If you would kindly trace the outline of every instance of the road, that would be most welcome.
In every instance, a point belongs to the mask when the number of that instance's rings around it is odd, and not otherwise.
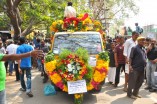
[[[33,70],[32,73],[33,77],[32,78],[32,91],[34,95],[34,97],[30,98],[27,96],[25,92],[23,92],[19,91],[20,87],[20,82],[15,82],[15,76],[7,76],[6,85],[7,100],[7,104],[73,104],[73,96],[63,92],[57,92],[57,94],[53,96],[44,96],[43,91],[44,85],[42,82],[42,77],[40,76],[40,72],[36,71],[38,70]],[[104,84],[102,89],[100,93],[86,93],[84,96],[84,100],[83,104],[153,104],[157,103],[157,93],[150,93],[149,91],[145,90],[144,89],[145,85],[143,84],[142,88],[140,90],[140,94],[143,97],[135,100],[129,99],[131,98],[126,97],[126,92],[123,91],[124,77],[123,73],[121,76],[121,82],[117,88],[114,88],[113,86],[106,83],[107,84]],[[50,82],[51,81],[47,82],[50,83]],[[107,82],[107,80],[105,81]]]

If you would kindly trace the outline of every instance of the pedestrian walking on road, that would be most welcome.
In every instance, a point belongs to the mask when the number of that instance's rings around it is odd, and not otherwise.
[[[114,52],[115,60],[116,70],[115,83],[114,87],[117,87],[120,81],[120,73],[121,71],[125,71],[125,56],[123,55],[124,45],[123,47],[124,41],[124,37],[122,36],[117,37],[119,38],[119,43],[115,48],[115,54]]]
[[[157,91],[157,82],[156,78],[157,76],[155,76],[154,72],[156,72],[157,70],[157,51],[156,40],[155,39],[151,39],[151,44],[148,46],[147,51],[147,55],[148,59],[146,71],[147,84],[148,86],[144,89],[149,89],[150,92],[154,92]]]
[[[132,47],[136,46],[137,44],[137,42],[136,41],[139,36],[139,34],[138,33],[134,31],[133,33],[132,31],[132,36],[129,40],[128,38],[124,44],[124,49],[123,54],[125,57],[126,66],[125,71],[125,82],[124,89],[123,90],[127,92],[128,79],[129,75],[129,60]]]
[[[20,90],[22,91],[26,91],[26,93],[29,97],[33,97],[33,93],[31,91],[31,67],[32,69],[31,61],[31,57],[26,57],[28,58],[24,58],[18,61],[18,67],[20,74],[21,87]],[[19,54],[28,53],[26,52],[30,52],[34,49],[29,45],[24,43],[26,42],[24,37],[20,37],[20,38],[19,40],[21,45],[18,47],[16,53]],[[26,73],[27,81],[27,82],[25,85],[24,76],[25,72]]]
[[[19,60],[19,59],[32,56],[32,57],[36,57],[39,56],[40,57],[42,53],[43,55],[42,51],[40,51],[34,50],[36,51],[29,52],[22,54],[16,55],[18,54],[12,54],[8,55],[0,53],[0,104],[6,104],[6,96],[5,87],[6,75],[6,71],[5,66],[3,61],[12,60]],[[1,37],[0,40],[1,42]]]
[[[130,61],[129,68],[130,66],[129,71],[129,78],[128,85],[127,96],[133,99],[140,98],[142,97],[139,94],[139,90],[142,85],[142,84],[144,80],[144,71],[146,64],[146,52],[144,46],[145,42],[145,38],[143,37],[139,37],[137,38],[138,44],[136,46],[131,49],[130,59],[129,63]]]
[[[12,40],[10,43],[11,44],[7,46],[6,50],[8,54],[15,54],[14,51],[14,50],[16,47],[16,46],[13,42]],[[11,77],[13,72],[14,66],[14,61],[10,60],[8,60],[9,68],[9,74]]]

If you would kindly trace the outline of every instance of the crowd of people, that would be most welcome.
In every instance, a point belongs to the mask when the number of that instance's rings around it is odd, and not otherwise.
[[[127,92],[127,96],[133,99],[140,98],[142,97],[139,94],[139,90],[142,85],[144,81],[145,78],[147,87],[145,89],[151,91],[149,92],[153,92],[157,91],[157,81],[156,79],[157,75],[154,73],[157,72],[157,44],[155,39],[147,38],[141,36],[139,32],[134,31],[133,33],[132,31],[132,37],[127,39],[127,38],[124,37],[119,35],[114,39],[112,39],[108,37],[106,47],[106,49],[109,53],[110,61],[109,66],[110,68],[108,74],[108,79],[110,84],[113,84],[114,87],[117,87],[120,81],[120,73],[124,71],[125,74],[124,91]]]
[[[12,76],[14,71],[15,71],[15,75],[16,77],[15,81],[20,81],[21,85],[20,91],[26,91],[26,93],[29,97],[33,97],[33,94],[31,90],[31,70],[33,67],[41,71],[41,75],[44,76],[43,79],[43,83],[46,83],[48,79],[48,77],[44,70],[43,61],[42,63],[43,59],[44,53],[47,53],[50,49],[50,43],[46,40],[42,40],[38,38],[34,37],[33,41],[29,41],[24,37],[20,37],[18,41],[14,41],[10,39],[9,39],[4,42],[3,43],[1,37],[0,40],[0,104],[6,104],[5,100],[6,96],[5,91],[5,82],[6,74],[9,74],[7,75]],[[26,78],[27,80],[25,84],[24,76],[26,73]],[[3,62],[4,60],[5,62],[5,63]]]

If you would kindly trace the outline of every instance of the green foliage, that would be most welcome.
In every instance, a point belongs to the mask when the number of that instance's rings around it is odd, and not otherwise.
[[[68,55],[72,53],[71,51],[67,49],[63,49],[59,56],[59,57],[61,60],[66,58]]]
[[[48,53],[45,57],[45,61],[46,63],[54,60],[54,53],[53,55],[52,51],[48,52]]]
[[[84,77],[84,79],[86,79],[87,84],[90,83],[90,82],[93,77],[93,68],[91,66],[87,65],[87,68],[88,72]]]
[[[79,56],[79,57],[83,59],[83,61],[87,63],[89,58],[88,51],[86,49],[82,48],[78,48],[75,52],[75,54]]]
[[[104,60],[105,61],[109,61],[109,56],[107,51],[99,53],[99,55],[98,59]]]

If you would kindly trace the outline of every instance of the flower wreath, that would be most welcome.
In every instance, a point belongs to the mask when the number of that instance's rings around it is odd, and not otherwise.
[[[79,48],[75,53],[73,53],[67,50],[62,51],[62,53],[58,56],[60,57],[53,58],[55,57],[54,54],[50,53],[48,53],[45,59],[46,60],[45,63],[46,70],[52,82],[63,91],[68,92],[67,81],[75,81],[85,79],[87,84],[87,90],[89,91],[93,89],[94,89],[98,90],[98,86],[99,86],[101,82],[103,82],[106,77],[108,70],[109,57],[107,52],[103,52],[96,56],[97,60],[96,65],[95,67],[91,67],[88,63],[88,58],[89,58],[87,50]],[[77,98],[76,103],[78,99],[82,99],[81,97],[84,95],[80,94],[75,94],[75,98],[76,100]]]

